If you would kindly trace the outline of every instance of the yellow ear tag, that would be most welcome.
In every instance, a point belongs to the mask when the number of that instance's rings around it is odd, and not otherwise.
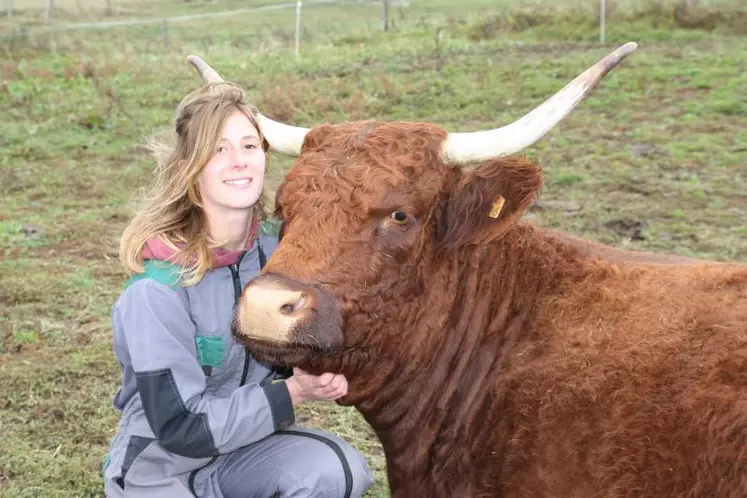
[[[489,216],[492,218],[498,218],[503,208],[505,203],[505,199],[503,196],[499,196],[499,197],[492,205],[491,212],[490,210]]]

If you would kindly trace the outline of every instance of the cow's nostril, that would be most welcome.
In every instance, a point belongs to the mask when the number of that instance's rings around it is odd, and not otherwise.
[[[294,313],[304,308],[307,301],[307,295],[303,292],[296,301],[283,304],[280,308],[280,313],[287,315]]]

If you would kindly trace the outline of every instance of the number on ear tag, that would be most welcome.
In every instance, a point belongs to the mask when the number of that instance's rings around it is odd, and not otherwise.
[[[498,218],[504,206],[505,202],[505,198],[501,195],[492,205],[491,212],[490,210],[489,216],[492,218]]]

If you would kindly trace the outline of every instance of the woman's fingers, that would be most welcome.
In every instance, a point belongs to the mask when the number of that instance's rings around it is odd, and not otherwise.
[[[313,399],[334,401],[346,395],[348,388],[348,382],[345,376],[341,374],[326,373],[316,376],[308,373],[300,369],[296,368],[293,373],[298,382],[302,384],[307,398]]]

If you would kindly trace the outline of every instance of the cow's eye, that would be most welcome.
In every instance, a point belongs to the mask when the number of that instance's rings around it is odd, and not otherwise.
[[[398,224],[402,224],[406,223],[408,219],[408,215],[404,212],[398,210],[393,212],[390,216],[393,221]]]

